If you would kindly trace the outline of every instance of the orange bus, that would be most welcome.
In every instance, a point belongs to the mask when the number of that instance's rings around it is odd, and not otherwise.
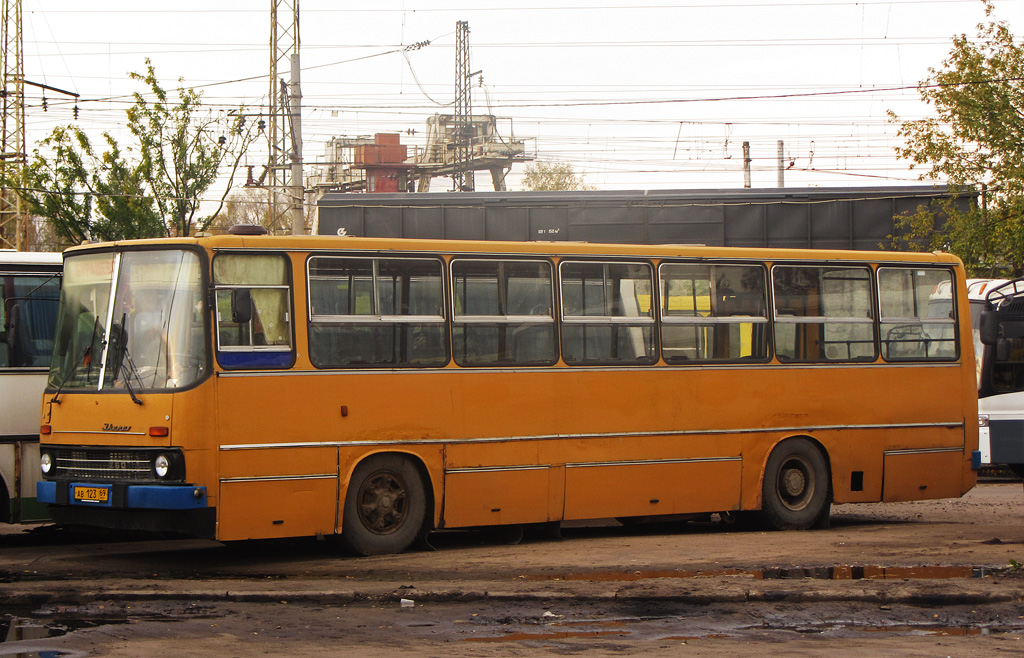
[[[977,447],[977,391],[973,350],[961,346],[971,333],[962,264],[953,255],[563,243],[516,243],[236,234],[88,245],[67,250],[55,350],[42,408],[39,500],[48,503],[57,523],[184,532],[222,540],[335,534],[358,555],[400,552],[432,529],[551,523],[571,520],[751,512],[779,530],[827,526],[831,504],[959,497],[976,484],[970,456]],[[940,318],[929,312],[929,296],[940,285],[953,291],[952,303]]]

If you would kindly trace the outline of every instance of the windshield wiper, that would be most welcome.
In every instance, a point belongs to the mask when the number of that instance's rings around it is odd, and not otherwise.
[[[126,314],[123,314],[119,325],[112,329],[110,339],[118,338],[114,344],[114,380],[118,379],[116,374],[125,374],[124,380],[125,386],[133,402],[140,406],[144,404],[137,396],[132,387],[131,380],[134,375],[140,387],[145,387],[127,348],[128,335],[125,328]]]
[[[82,356],[82,367],[86,368],[86,373],[87,377],[91,369],[92,357],[92,345],[95,340],[97,330],[99,322],[98,316],[94,322],[93,332],[91,334],[90,341],[83,351]],[[52,403],[61,404],[59,397],[63,388],[71,378],[78,370],[78,359],[72,361],[72,366],[62,380],[50,402]]]

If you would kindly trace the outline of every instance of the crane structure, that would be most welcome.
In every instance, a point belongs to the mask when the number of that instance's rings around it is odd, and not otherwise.
[[[310,179],[318,195],[328,191],[364,191],[371,192],[412,190],[413,182],[417,192],[428,192],[434,177],[451,176],[453,192],[475,192],[475,171],[489,170],[495,191],[505,191],[505,176],[513,163],[531,161],[535,157],[527,155],[524,142],[513,138],[510,119],[507,139],[498,130],[498,117],[488,114],[473,115],[471,94],[472,82],[482,71],[471,71],[468,21],[456,21],[456,61],[454,114],[437,114],[427,119],[426,144],[421,148],[415,146],[412,157],[405,159],[408,150],[397,141],[398,135],[383,133],[370,138],[334,138],[328,143],[324,162],[314,169]],[[373,158],[364,157],[372,152]],[[357,155],[349,155],[354,149]]]
[[[468,181],[473,181],[473,172],[484,170],[490,171],[494,191],[506,191],[505,174],[514,162],[528,162],[534,160],[533,156],[527,153],[525,142],[514,138],[511,119],[508,119],[508,137],[503,137],[498,127],[499,118],[488,114],[459,116],[448,114],[437,114],[427,118],[426,145],[414,152],[412,174],[417,182],[417,192],[428,192],[431,178],[450,175],[455,176],[460,168],[467,175]],[[457,187],[455,191],[475,191],[475,184]]]
[[[6,179],[17,179],[26,159],[24,73],[22,18],[22,0],[3,0],[3,15],[0,27],[0,53],[3,82],[0,98],[3,105],[2,128],[2,147],[0,151],[0,170]],[[23,250],[27,247],[28,219],[22,210],[20,195],[14,190],[5,186],[0,191],[0,248],[12,248]]]

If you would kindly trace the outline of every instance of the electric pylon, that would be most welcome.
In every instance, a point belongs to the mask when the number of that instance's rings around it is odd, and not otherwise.
[[[473,132],[470,75],[469,47],[468,42],[469,29],[467,21],[458,21],[456,29],[456,88],[455,111],[455,152],[453,172],[453,191],[472,191],[474,187],[474,176],[470,164]]]
[[[271,0],[271,44],[268,138],[269,147],[268,184],[269,217],[271,227],[278,224],[276,216],[281,205],[285,205],[291,219],[292,233],[304,233],[303,190],[301,148],[302,143],[299,77],[299,0]],[[289,82],[285,81],[284,75],[288,76]]]
[[[3,85],[0,95],[3,105],[2,128],[2,147],[0,151],[0,170],[8,180],[20,180],[20,174],[26,158],[25,145],[25,112],[22,7],[21,0],[3,0],[3,13],[0,40],[2,49],[0,53]],[[27,247],[28,218],[22,213],[20,196],[12,188],[4,187],[0,191],[0,248],[15,248],[21,251]]]

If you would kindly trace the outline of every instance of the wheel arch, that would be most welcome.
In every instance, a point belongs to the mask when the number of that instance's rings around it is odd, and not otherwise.
[[[442,494],[440,488],[444,479],[432,477],[426,458],[420,453],[398,447],[382,446],[379,449],[363,453],[349,460],[344,466],[344,476],[339,483],[339,498],[337,526],[339,533],[342,526],[346,495],[353,475],[358,466],[369,459],[381,456],[397,456],[407,460],[414,466],[422,479],[427,497],[425,503],[427,508],[426,515],[431,528],[436,528],[438,523],[438,506],[436,502]],[[440,464],[441,458],[439,454],[437,458]]]
[[[828,477],[828,500],[830,504],[834,498],[834,478],[831,455],[824,443],[813,435],[805,433],[795,433],[780,437],[765,450],[760,460],[756,485],[756,505],[753,509],[761,510],[763,506],[762,494],[768,462],[775,450],[784,443],[788,441],[800,439],[808,441],[821,453],[826,465]]]

